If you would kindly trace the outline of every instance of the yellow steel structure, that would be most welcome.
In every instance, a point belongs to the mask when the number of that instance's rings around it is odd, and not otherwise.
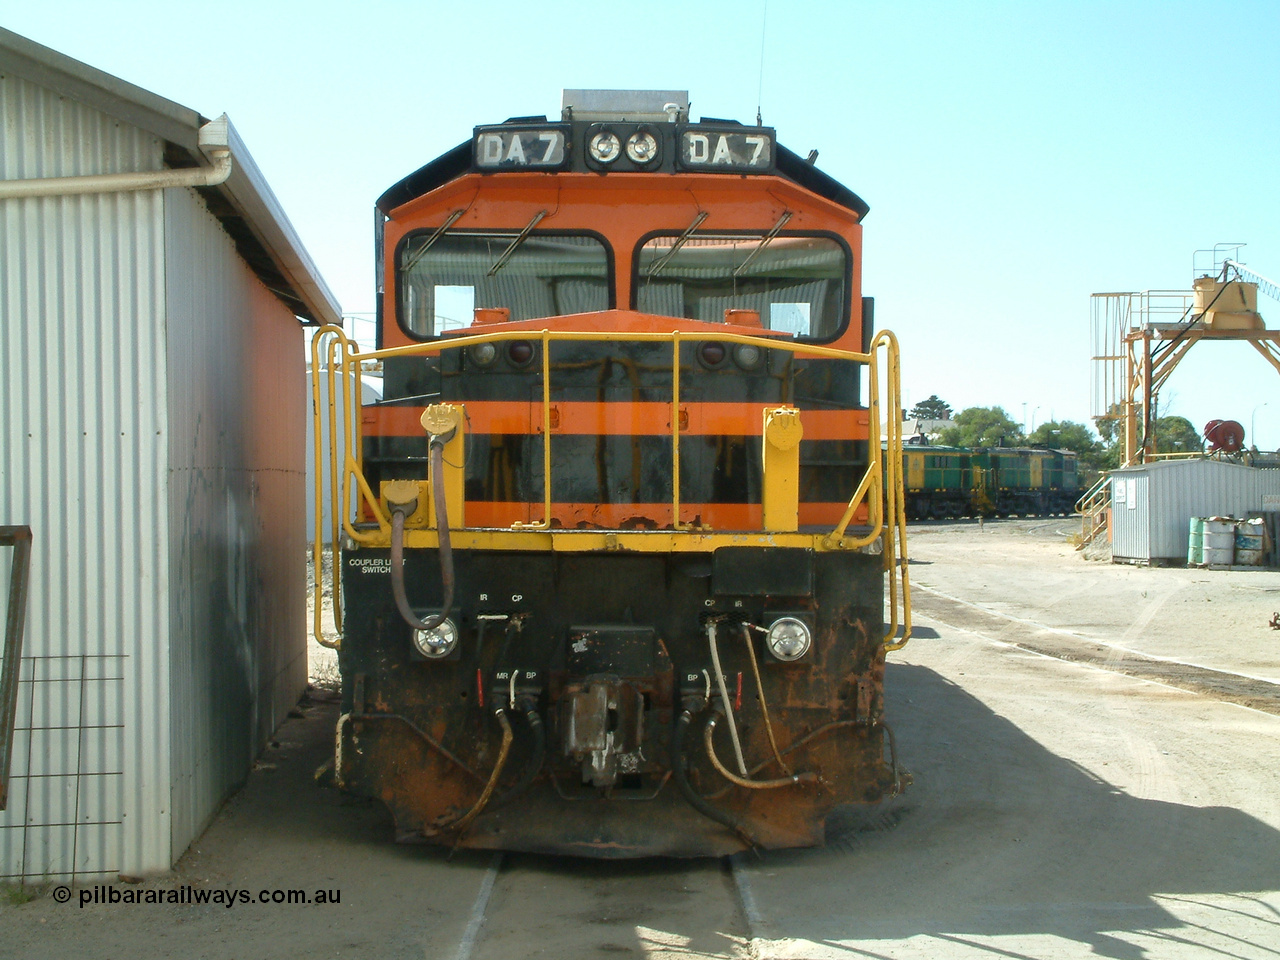
[[[1127,348],[1126,371],[1127,391],[1124,400],[1125,440],[1125,465],[1150,460],[1155,450],[1149,449],[1157,394],[1177,366],[1195,344],[1204,341],[1245,341],[1253,347],[1280,373],[1280,331],[1261,329],[1213,328],[1196,319],[1190,324],[1151,324],[1133,329],[1123,338]],[[1139,447],[1139,422],[1143,427],[1140,435],[1146,439]]]
[[[706,336],[687,332],[657,333],[527,330],[471,334],[407,346],[364,352],[338,326],[319,327],[311,345],[316,513],[314,544],[317,598],[322,592],[323,506],[327,486],[333,524],[330,534],[336,551],[343,535],[352,543],[375,548],[390,547],[391,525],[386,493],[402,498],[416,493],[418,508],[405,525],[405,548],[438,548],[428,481],[414,481],[416,492],[384,485],[376,496],[364,476],[360,408],[351,386],[364,363],[400,356],[425,356],[484,343],[538,339],[541,344],[541,389],[544,499],[542,520],[502,528],[465,527],[463,479],[465,408],[438,404],[423,415],[424,431],[443,434],[440,417],[448,417],[457,430],[444,449],[447,512],[453,549],[568,552],[621,551],[672,553],[709,553],[722,546],[789,546],[825,551],[879,552],[888,578],[889,623],[884,642],[887,650],[901,649],[912,633],[903,479],[899,350],[896,338],[889,330],[877,333],[867,353],[724,333],[716,336],[717,342],[745,344],[802,355],[847,360],[868,367],[868,465],[837,527],[825,532],[800,532],[797,525],[800,412],[789,406],[764,410],[765,520],[762,531],[720,531],[679,521],[680,343],[702,341]],[[552,424],[550,343],[563,341],[668,342],[672,347],[671,439],[673,528],[664,530],[588,530],[552,528]],[[340,578],[335,567],[331,585],[336,630],[342,634]],[[339,467],[339,420],[356,425],[355,433]],[[346,509],[354,493],[374,522],[357,525]],[[339,645],[322,634],[320,602],[315,603],[313,634],[322,645]],[[865,504],[869,522],[855,534],[847,530],[856,512]],[[322,425],[327,417],[330,439],[327,468],[322,458]],[[327,403],[321,388],[321,371],[327,378]],[[902,636],[896,639],[901,616]],[[880,423],[888,423],[882,438]]]

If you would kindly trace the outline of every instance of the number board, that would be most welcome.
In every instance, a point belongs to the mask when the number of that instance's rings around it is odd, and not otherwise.
[[[564,167],[568,159],[568,125],[531,126],[502,125],[475,128],[473,140],[473,155],[476,168],[485,171],[532,169],[537,170],[552,170]]]
[[[775,133],[772,128],[735,127],[731,128],[711,128],[700,126],[680,127],[678,164],[682,169],[712,172],[767,172],[774,168]]]

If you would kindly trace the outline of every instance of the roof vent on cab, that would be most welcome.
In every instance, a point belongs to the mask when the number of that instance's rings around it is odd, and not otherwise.
[[[562,93],[562,120],[593,122],[611,121],[658,122],[687,122],[689,117],[689,99],[687,91],[665,90],[598,90],[564,89]]]

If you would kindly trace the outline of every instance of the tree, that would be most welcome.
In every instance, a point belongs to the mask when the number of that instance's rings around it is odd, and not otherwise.
[[[1200,433],[1186,418],[1178,416],[1157,417],[1152,429],[1156,440],[1156,451],[1162,453],[1187,453],[1203,451],[1203,440]]]
[[[1027,438],[1030,444],[1052,448],[1070,450],[1078,454],[1081,467],[1090,474],[1109,469],[1119,465],[1111,463],[1110,450],[1097,438],[1087,426],[1070,421],[1050,421],[1040,425]]]
[[[1178,416],[1158,417],[1153,424],[1153,431],[1156,441],[1156,453],[1191,453],[1203,451],[1204,443],[1202,436],[1186,418]],[[1097,468],[1105,470],[1113,469],[1123,464],[1125,452],[1124,421],[1120,419],[1108,419],[1100,418],[1095,421],[1103,441],[1103,449],[1097,456]],[[1142,446],[1142,437],[1139,433],[1137,445]]]
[[[1087,426],[1069,421],[1049,421],[1041,424],[1027,438],[1028,443],[1039,446],[1045,446],[1055,449],[1066,449],[1074,451],[1082,457],[1099,452],[1103,446]]]
[[[941,399],[935,394],[930,396],[926,399],[915,404],[908,413],[907,419],[916,420],[949,420],[952,416],[952,409],[950,405]]]
[[[955,426],[944,429],[939,435],[940,442],[946,445],[973,447],[1016,445],[1024,440],[1021,428],[1001,407],[969,407],[954,416]]]

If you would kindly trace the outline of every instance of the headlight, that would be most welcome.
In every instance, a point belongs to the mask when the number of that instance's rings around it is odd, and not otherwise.
[[[588,149],[592,158],[601,163],[610,163],[617,159],[621,150],[621,143],[617,135],[609,131],[600,131],[591,138]]]
[[[471,346],[467,352],[469,357],[474,364],[481,367],[486,367],[492,364],[496,358],[497,352],[495,344],[491,342],[486,342]]]
[[[641,130],[633,134],[627,141],[626,152],[629,159],[637,165],[646,165],[656,157],[658,149],[658,143],[656,139],[651,133]]]
[[[761,347],[751,344],[737,344],[734,349],[734,359],[738,366],[745,370],[753,370],[759,365],[762,355]]]
[[[442,659],[448,656],[457,645],[459,637],[457,628],[452,620],[445,619],[434,630],[413,630],[413,643],[421,655],[429,659]]]
[[[766,641],[770,652],[776,659],[786,662],[798,660],[807,654],[811,645],[811,631],[805,623],[793,617],[782,617],[775,621],[768,630]]]

